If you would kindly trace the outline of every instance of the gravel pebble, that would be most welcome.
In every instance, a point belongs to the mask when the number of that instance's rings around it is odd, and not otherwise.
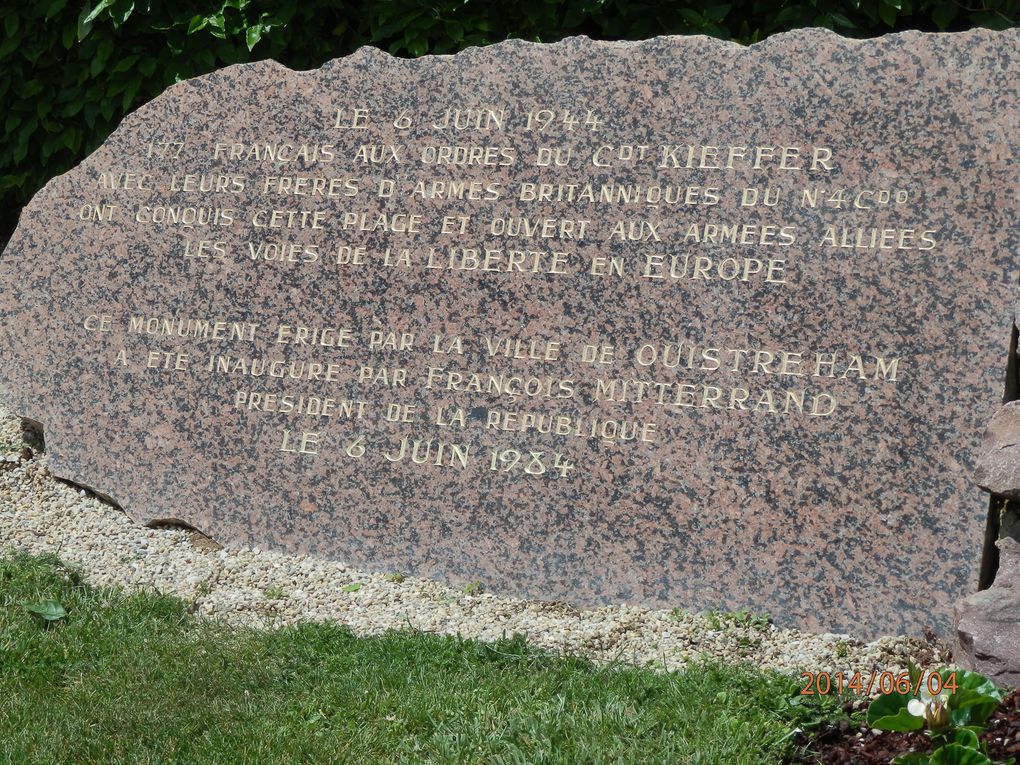
[[[44,455],[35,454],[23,440],[20,420],[0,408],[0,550],[12,548],[33,553],[53,553],[82,570],[90,584],[169,593],[191,603],[196,613],[235,625],[274,628],[306,621],[333,621],[347,625],[360,636],[406,629],[489,640],[522,633],[535,645],[558,652],[579,654],[600,662],[618,660],[672,671],[704,656],[788,672],[902,672],[911,660],[925,667],[944,664],[949,657],[944,647],[932,641],[896,636],[865,642],[844,635],[807,633],[713,615],[618,605],[580,610],[559,602],[537,602],[453,589],[433,581],[399,574],[375,574],[354,570],[343,563],[250,548],[219,547],[184,529],[143,527],[89,493],[52,478]]]

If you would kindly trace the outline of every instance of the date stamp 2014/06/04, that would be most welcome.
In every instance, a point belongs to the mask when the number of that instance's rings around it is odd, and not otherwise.
[[[924,691],[933,698],[944,692],[953,693],[957,690],[956,673],[951,671],[944,677],[937,673],[918,673],[913,679],[909,672],[894,673],[887,671],[872,670],[868,672],[803,672],[798,676],[807,682],[800,690],[801,695],[825,695],[834,694],[841,695],[845,692],[852,692],[861,695],[870,696],[875,693],[886,695],[897,693],[905,695],[917,695]]]

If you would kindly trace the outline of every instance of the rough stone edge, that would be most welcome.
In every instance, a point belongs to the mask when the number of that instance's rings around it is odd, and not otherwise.
[[[1003,687],[1020,687],[1020,575],[1020,541],[1006,537],[995,542],[1004,562],[991,588],[980,591],[954,604],[954,640],[953,650],[955,661],[966,669],[979,672]],[[1006,614],[1007,619],[995,618],[1003,614],[993,613],[1004,604],[1013,605],[1013,611]]]
[[[272,59],[236,64],[172,84],[157,96],[128,113],[99,146],[66,172],[51,178],[19,212],[19,221],[6,246],[0,253],[1,258],[16,238],[21,225],[21,212],[29,207],[36,197],[45,195],[66,176],[77,171],[123,131],[131,129],[137,121],[144,120],[150,108],[166,99],[172,98],[183,89],[227,73],[245,73],[261,70],[275,71],[302,79],[312,79],[346,64],[377,60],[391,66],[406,67],[412,70],[429,65],[434,61],[449,63],[458,57],[467,59],[495,57],[508,50],[541,48],[555,54],[583,45],[612,52],[631,52],[661,44],[674,44],[688,48],[701,46],[718,49],[735,55],[746,54],[761,57],[783,48],[793,49],[800,42],[821,41],[834,47],[851,48],[873,48],[913,40],[940,40],[974,38],[1012,37],[1020,45],[1020,28],[997,30],[981,28],[949,33],[908,30],[873,38],[849,38],[823,27],[805,27],[776,34],[748,46],[732,41],[701,35],[663,35],[636,41],[611,41],[595,40],[584,35],[570,36],[549,44],[514,38],[483,46],[470,46],[458,52],[449,54],[429,54],[415,58],[401,58],[373,46],[365,45],[346,56],[330,59],[316,69],[294,70]]]

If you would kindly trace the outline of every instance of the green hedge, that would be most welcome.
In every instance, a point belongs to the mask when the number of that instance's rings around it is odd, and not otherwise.
[[[171,83],[235,63],[272,57],[297,70],[312,68],[364,45],[375,45],[402,57],[447,52],[515,37],[548,42],[579,33],[602,39],[639,39],[661,34],[703,34],[750,43],[777,32],[804,26],[825,26],[849,36],[873,36],[902,29],[959,30],[975,26],[1014,27],[1020,19],[1020,0],[764,0],[678,3],[617,0],[535,0],[501,3],[483,0],[394,0],[387,2],[320,0],[178,2],[174,0],[94,0],[95,5],[67,0],[25,0],[0,7],[0,102],[10,105],[2,115],[5,140],[0,145],[0,243],[11,234],[19,210],[45,181],[75,165],[107,136],[126,113],[159,94]]]

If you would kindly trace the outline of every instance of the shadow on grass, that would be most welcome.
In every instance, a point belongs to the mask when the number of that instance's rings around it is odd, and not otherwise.
[[[801,704],[795,678],[713,663],[665,675],[625,665],[597,666],[582,658],[557,656],[535,649],[519,636],[489,643],[403,631],[362,639],[343,626],[311,624],[268,632],[240,630],[190,616],[187,604],[171,597],[92,588],[55,558],[14,555],[0,560],[0,761],[23,763],[522,763],[700,763],[716,765],[781,763],[793,750],[793,731],[832,711]],[[47,630],[25,606],[45,600],[59,601],[68,614]]]

